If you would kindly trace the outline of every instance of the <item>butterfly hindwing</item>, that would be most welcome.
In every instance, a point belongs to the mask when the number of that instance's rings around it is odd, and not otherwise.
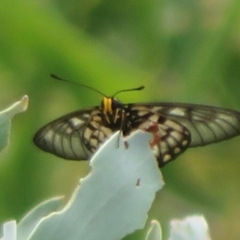
[[[152,133],[153,137],[150,143],[151,148],[153,152],[157,159],[159,167],[162,167],[174,159],[186,150],[191,142],[191,135],[187,128],[177,122],[161,116],[161,122],[157,121],[155,122],[151,120],[144,122],[139,128],[147,131]],[[159,115],[153,114],[150,119],[154,119],[154,115],[159,119]]]

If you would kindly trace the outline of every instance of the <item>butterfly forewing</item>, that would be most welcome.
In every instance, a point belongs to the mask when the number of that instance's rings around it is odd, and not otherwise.
[[[240,113],[232,110],[221,108],[202,105],[187,104],[181,103],[154,103],[150,104],[142,104],[141,106],[142,112],[144,109],[156,113],[165,117],[165,118],[173,120],[187,128],[191,135],[191,142],[189,147],[203,146],[208,144],[217,142],[231,138],[240,134]],[[138,108],[139,104],[131,107],[134,108]]]
[[[43,127],[35,134],[34,138],[34,142],[38,147],[47,152],[49,152],[66,159],[77,160],[87,160],[92,153],[94,152],[101,142],[102,142],[111,134],[110,130],[103,127],[101,123],[101,118],[98,116],[102,114],[101,113],[98,107],[86,110],[82,110],[71,113],[60,118],[50,123]]]

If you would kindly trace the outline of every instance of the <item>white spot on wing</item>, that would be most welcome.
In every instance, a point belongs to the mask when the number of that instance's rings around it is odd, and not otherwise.
[[[188,140],[184,140],[182,143],[183,146],[187,146],[188,142]]]
[[[84,121],[78,118],[72,118],[69,120],[69,124],[75,129],[79,129],[84,123]]]
[[[167,142],[168,140],[168,144],[172,147],[175,146],[176,142],[176,140],[172,137],[169,136]]]
[[[66,130],[66,134],[71,134],[73,132],[71,128],[67,128]]]
[[[159,151],[159,147],[156,145],[152,148],[151,149],[152,151],[155,156],[158,157],[160,153]]]
[[[182,139],[182,135],[180,133],[176,131],[172,131],[171,134],[172,137],[178,141],[180,141]]]
[[[141,110],[143,111],[139,111],[138,114],[140,117],[141,117],[149,113],[149,111],[145,110]]]
[[[166,162],[170,160],[171,159],[171,155],[170,154],[166,154],[165,156],[164,154],[163,161],[164,162]]]
[[[154,112],[160,112],[162,109],[162,107],[158,106],[154,106],[151,110]]]
[[[92,134],[92,131],[88,128],[86,128],[84,132],[84,138],[88,140],[87,141],[89,140]]]
[[[52,130],[48,131],[44,136],[45,140],[47,141],[51,141],[52,137],[53,139],[54,133]]]
[[[148,119],[152,122],[157,122],[159,117],[158,115],[153,115]]]
[[[175,108],[170,111],[168,112],[172,115],[180,116],[184,117],[185,115],[184,109],[180,108]]]
[[[165,123],[167,126],[171,128],[176,130],[177,131],[182,132],[183,131],[183,127],[179,124],[178,124],[173,121],[167,120]]]

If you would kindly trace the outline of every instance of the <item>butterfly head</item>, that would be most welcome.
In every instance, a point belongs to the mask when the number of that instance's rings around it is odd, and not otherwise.
[[[124,118],[125,114],[124,104],[123,104],[118,100],[115,97],[117,94],[128,91],[138,91],[144,89],[144,86],[141,86],[137,88],[127,89],[121,90],[115,93],[112,97],[108,97],[104,96],[101,103],[101,109],[103,114],[103,118],[108,125],[109,123],[112,127],[115,126],[122,125],[122,122]]]
[[[111,127],[114,127],[122,123],[124,116],[124,105],[114,97],[120,93],[128,91],[138,91],[144,89],[144,86],[136,87],[138,88],[125,89],[118,91],[113,95],[111,97],[107,97],[104,93],[96,89],[89,86],[83,84],[70,81],[62,78],[54,74],[51,74],[51,77],[57,80],[73,83],[94,91],[103,96],[103,99],[101,103],[101,109],[103,120],[105,123]]]

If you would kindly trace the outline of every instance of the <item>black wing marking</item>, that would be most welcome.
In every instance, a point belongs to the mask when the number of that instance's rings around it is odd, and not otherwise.
[[[108,129],[101,126],[101,118],[99,117],[100,111],[98,107],[89,109],[73,112],[51,122],[46,125],[39,130],[35,135],[33,140],[36,146],[45,151],[56,155],[62,158],[74,160],[88,160],[92,153],[94,152],[101,142],[103,142],[111,133]]]
[[[234,137],[240,134],[240,112],[223,108],[201,105],[178,103],[151,103],[147,104],[141,103],[139,104],[132,104],[132,109],[137,109],[143,111],[149,111],[149,110],[153,113],[158,115],[182,125],[190,132],[191,136],[191,142],[188,147],[192,147],[203,146],[209,144],[214,143]]]

